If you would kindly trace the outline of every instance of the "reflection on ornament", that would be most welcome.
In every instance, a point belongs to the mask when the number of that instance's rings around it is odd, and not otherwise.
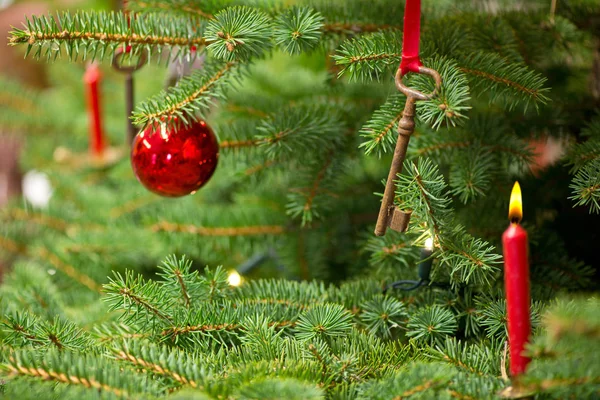
[[[44,208],[48,205],[49,201],[52,196],[53,190],[50,181],[45,173],[39,172],[35,170],[31,170],[24,175],[22,185],[23,196],[33,207],[40,208]]]
[[[237,271],[233,270],[235,271],[231,271],[228,277],[228,283],[232,286],[236,287],[240,285],[242,282],[242,278],[240,274]]]

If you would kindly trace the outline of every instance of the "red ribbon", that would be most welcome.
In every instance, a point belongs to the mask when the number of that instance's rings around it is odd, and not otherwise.
[[[402,75],[404,75],[409,72],[419,72],[419,68],[422,64],[419,57],[420,26],[421,8],[421,0],[406,0],[404,19],[403,44],[402,53],[402,59],[399,67]]]

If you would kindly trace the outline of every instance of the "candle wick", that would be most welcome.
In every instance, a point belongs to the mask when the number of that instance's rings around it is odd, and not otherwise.
[[[516,217],[514,217],[510,219],[510,222],[515,224],[519,224],[520,222],[520,218]]]

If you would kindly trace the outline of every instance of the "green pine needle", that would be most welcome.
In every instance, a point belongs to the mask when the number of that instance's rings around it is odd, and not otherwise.
[[[238,60],[247,61],[250,57],[259,56],[271,47],[271,21],[268,15],[258,9],[242,6],[228,8],[216,14],[213,20],[210,21],[206,29],[206,38],[210,43],[207,48],[215,58],[226,61],[231,61]]]
[[[314,48],[321,38],[323,22],[323,17],[312,9],[305,7],[292,7],[278,15],[274,22],[274,35],[275,43],[289,54],[298,54]]]
[[[59,13],[55,17],[51,16],[32,17],[25,22],[25,29],[14,29],[9,40],[9,45],[27,44],[26,55],[33,51],[36,59],[45,58],[49,61],[55,60],[66,52],[67,58],[73,61],[80,59],[102,60],[113,56],[116,50],[130,48],[125,59],[136,60],[144,51],[148,51],[148,61],[155,53],[159,61],[165,49],[169,59],[174,55],[178,57],[191,57],[192,48],[203,47],[208,43],[202,34],[205,29],[188,19],[151,14],[132,18],[128,25],[128,16],[121,12],[87,12],[81,11],[72,14],[68,12]]]

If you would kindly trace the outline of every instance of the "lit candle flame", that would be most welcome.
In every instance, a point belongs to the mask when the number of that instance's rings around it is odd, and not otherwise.
[[[520,185],[517,180],[514,185],[511,194],[509,205],[509,220],[514,223],[519,223],[523,217],[522,208],[522,197]]]

